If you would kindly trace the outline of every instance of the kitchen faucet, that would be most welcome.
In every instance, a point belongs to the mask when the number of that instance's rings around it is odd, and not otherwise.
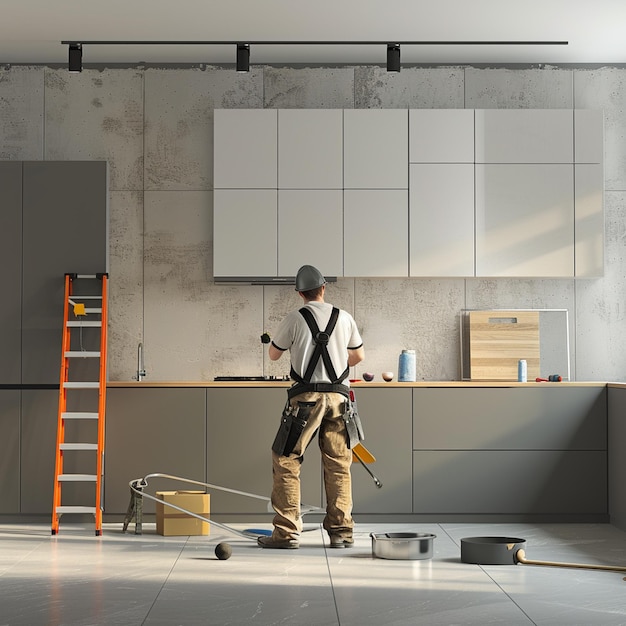
[[[143,344],[140,342],[138,345],[138,354],[137,369],[137,373],[135,377],[134,377],[137,381],[141,381],[146,375],[144,363],[143,352]]]

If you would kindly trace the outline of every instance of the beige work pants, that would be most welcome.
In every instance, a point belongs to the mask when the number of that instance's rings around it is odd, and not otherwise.
[[[297,406],[298,401],[315,402],[308,421],[290,456],[281,456],[272,451],[273,467],[273,488],[271,497],[272,505],[276,513],[274,520],[274,537],[278,539],[298,538],[302,530],[300,507],[301,500],[300,473],[304,452],[319,428],[319,442],[322,458],[327,506],[323,526],[329,534],[341,537],[351,537],[354,524],[352,517],[352,500],[351,477],[352,453],[347,444],[347,435],[342,415],[346,399],[341,393],[327,393],[307,392],[293,397],[290,401],[292,406]]]

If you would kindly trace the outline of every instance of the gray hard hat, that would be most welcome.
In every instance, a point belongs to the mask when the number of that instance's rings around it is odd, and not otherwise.
[[[295,290],[301,292],[308,291],[319,287],[325,284],[326,280],[319,270],[313,266],[309,265],[303,265],[298,271],[296,277],[296,283]]]

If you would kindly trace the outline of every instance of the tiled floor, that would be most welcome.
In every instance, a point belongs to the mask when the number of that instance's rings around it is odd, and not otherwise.
[[[94,537],[93,526],[62,524],[59,535],[53,537],[47,524],[0,524],[0,626],[120,625],[265,625],[306,626],[453,625],[626,625],[626,573],[529,565],[479,566],[460,562],[460,539],[471,536],[509,536],[525,538],[527,559],[626,566],[626,533],[606,524],[537,525],[419,524],[412,525],[358,524],[355,548],[342,550],[324,548],[327,539],[317,524],[307,524],[299,550],[263,550],[255,542],[213,526],[210,537],[163,537],[155,534],[154,524],[144,524],[143,535],[135,535],[133,525],[123,534],[121,524],[106,524],[101,538]],[[433,559],[408,561],[373,558],[370,532],[434,532]],[[228,541],[233,553],[229,560],[217,560],[213,549],[221,541]]]

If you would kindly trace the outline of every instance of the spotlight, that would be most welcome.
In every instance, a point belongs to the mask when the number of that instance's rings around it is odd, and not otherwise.
[[[69,44],[69,55],[68,70],[73,73],[82,72],[82,44]]]
[[[236,65],[236,72],[249,72],[250,47],[249,44],[237,44]]]
[[[387,72],[400,72],[401,67],[400,60],[400,44],[387,44]]]

